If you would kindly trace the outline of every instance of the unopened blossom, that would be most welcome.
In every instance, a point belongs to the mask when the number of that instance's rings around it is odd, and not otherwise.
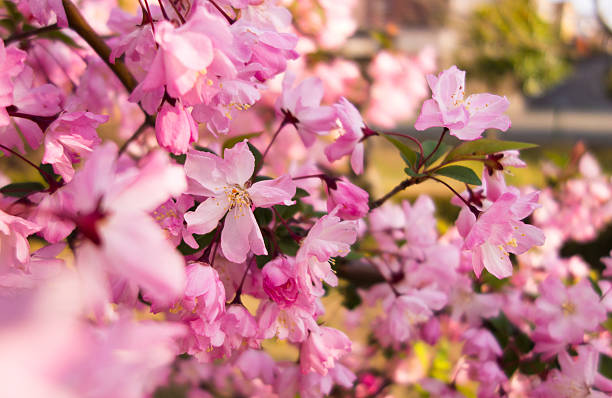
[[[281,95],[277,100],[275,106],[277,114],[295,127],[302,141],[307,148],[314,144],[317,135],[327,134],[335,126],[336,112],[333,107],[320,105],[323,95],[323,86],[321,81],[317,78],[313,77],[305,80],[295,87],[293,87],[295,76],[292,72],[286,72],[283,82],[283,90]]]
[[[257,207],[270,207],[277,204],[289,205],[293,203],[291,199],[295,193],[295,184],[287,175],[271,180],[260,181],[251,185],[250,181],[255,165],[255,159],[245,140],[226,150],[223,158],[209,153],[192,150],[188,152],[185,167],[186,173],[190,180],[189,193],[208,197],[195,211],[186,213],[185,217],[190,233],[205,234],[215,229],[222,218],[226,215],[221,236],[221,248],[225,257],[229,260],[236,263],[244,262],[249,251],[259,255],[267,254],[262,235],[252,211]]]
[[[599,297],[594,291],[587,279],[583,279],[578,283],[570,287],[565,287],[559,279],[550,275],[540,286],[540,296],[536,301],[536,306],[538,313],[536,320],[537,325],[543,328],[553,339],[570,343],[578,343],[582,341],[585,331],[593,331],[598,325],[606,319],[606,310]]]
[[[174,106],[165,101],[157,116],[155,127],[157,140],[161,147],[174,154],[183,154],[187,152],[190,143],[195,142],[198,137],[198,128],[189,111],[183,107],[179,100]]]
[[[464,240],[463,248],[472,252],[472,264],[475,272],[478,277],[484,268],[499,279],[512,275],[512,266],[508,253],[521,254],[534,246],[544,244],[544,236],[539,228],[519,221],[530,215],[537,203],[538,192],[521,197],[511,192],[506,192],[477,218],[470,209],[464,207],[461,211],[457,221],[457,227]]]
[[[88,112],[75,112],[60,115],[49,127],[46,131],[44,141],[45,153],[41,162],[53,165],[54,170],[57,174],[61,175],[65,182],[69,182],[74,175],[74,170],[72,165],[79,162],[84,157],[88,155],[101,141],[97,134],[96,129],[101,123],[105,123],[108,119],[108,115],[98,115]]]
[[[326,375],[329,369],[335,367],[335,362],[351,350],[351,343],[347,336],[339,330],[323,326],[317,331],[313,331],[305,342],[302,343],[300,350],[300,364],[302,373],[306,373],[314,371],[322,375]]]
[[[337,208],[336,214],[340,217],[346,220],[356,220],[364,217],[369,211],[369,196],[367,192],[359,187],[353,184],[345,178],[334,181],[332,187],[328,182],[327,187],[328,198],[327,203],[328,213]]]
[[[485,129],[494,128],[505,132],[510,126],[510,120],[504,113],[509,105],[508,100],[504,97],[486,93],[480,94],[473,94],[465,99],[465,71],[459,70],[456,66],[452,67],[442,72],[438,76],[428,75],[427,80],[432,93],[432,98],[424,102],[419,116],[415,124],[416,130],[423,130],[433,127],[445,127],[449,129],[450,134],[462,140],[474,140],[480,138]]]
[[[325,153],[329,161],[333,162],[347,155],[351,155],[350,161],[352,169],[357,174],[363,173],[364,153],[364,145],[362,141],[365,135],[364,130],[366,127],[360,114],[353,104],[349,102],[346,98],[342,97],[335,106],[336,111],[342,127],[342,135],[333,143],[325,148]]]

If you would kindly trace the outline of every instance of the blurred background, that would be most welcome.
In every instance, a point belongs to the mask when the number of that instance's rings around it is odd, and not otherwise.
[[[466,85],[468,93],[488,92],[509,97],[511,105],[508,111],[512,121],[512,129],[500,135],[502,139],[538,143],[540,148],[523,153],[530,166],[526,169],[516,171],[512,183],[542,185],[546,178],[541,172],[543,162],[549,162],[564,168],[570,160],[572,148],[579,142],[595,154],[605,170],[611,171],[612,164],[612,0],[384,0],[378,1],[356,0],[353,10],[357,28],[338,50],[338,54],[359,64],[371,86],[365,114],[371,124],[408,133],[423,139],[437,139],[439,132],[416,132],[412,126],[423,100],[410,109],[406,107],[403,118],[396,115],[390,124],[374,115],[381,107],[372,104],[376,99],[375,88],[385,69],[373,67],[383,51],[393,55],[408,54],[420,64],[423,73],[436,73],[454,64],[467,71]],[[370,157],[378,174],[370,176],[372,180],[381,182],[381,192],[397,181],[397,175],[387,182],[397,160],[384,144],[379,144],[371,149],[378,154]],[[434,195],[447,195],[432,185],[406,193],[409,198],[424,191]],[[434,65],[423,67],[423,57],[430,57]],[[394,98],[388,89],[383,96]]]

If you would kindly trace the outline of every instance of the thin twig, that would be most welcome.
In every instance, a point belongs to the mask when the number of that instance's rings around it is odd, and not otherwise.
[[[145,115],[145,120],[131,136],[125,141],[119,150],[118,154],[120,155],[126,150],[130,143],[137,139],[146,129],[146,128],[151,126],[150,121],[148,120],[150,117],[149,115]],[[153,123],[152,121],[153,125],[154,127],[154,121]]]
[[[255,260],[255,256],[254,254],[248,262],[247,266],[243,275],[240,283],[236,291],[235,296],[231,303],[229,304],[242,304],[241,297],[242,291],[246,277],[250,269],[252,264]]]
[[[447,183],[435,177],[431,176],[428,178],[430,178],[444,185],[457,197],[464,203],[475,216],[478,216],[481,212],[477,209],[471,204],[453,188]]]
[[[421,143],[416,138],[411,136],[411,135],[400,133],[389,132],[385,132],[384,135],[387,135],[400,137],[408,139],[417,144],[418,147],[421,155],[421,159],[425,158],[424,157],[424,151]],[[414,170],[418,172],[421,165],[421,163],[419,163],[418,167]]]
[[[389,192],[379,199],[374,201],[370,203],[370,211],[382,205],[383,203],[396,194],[409,187],[410,186],[418,184],[428,179],[433,177],[427,176],[422,176],[420,177],[411,177],[403,181],[394,188]]]
[[[110,62],[111,49],[107,45],[86,21],[74,3],[70,0],[61,0],[65,10],[69,26],[73,30],[91,46],[91,47],[111,69],[119,79],[129,93],[131,93],[137,85],[137,81],[129,71],[123,62],[117,60],[113,63]]]
[[[0,143],[0,148],[4,149],[22,160],[37,170],[45,180],[49,186],[50,189],[54,190],[59,187],[59,183],[51,176],[43,170],[38,166],[26,158],[22,155],[8,147]]]
[[[60,29],[56,22],[55,24],[50,25],[35,29],[29,30],[14,34],[5,39],[4,42],[6,46],[13,42],[23,40],[42,33],[53,31]]]
[[[424,159],[422,159],[422,161],[419,165],[417,169],[426,164],[426,163],[436,152],[439,148],[445,135],[449,130],[446,126],[442,132],[436,145],[432,152]]]

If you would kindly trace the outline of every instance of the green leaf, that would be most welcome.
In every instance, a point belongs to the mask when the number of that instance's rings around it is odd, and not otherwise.
[[[296,193],[292,200],[296,200],[302,198],[310,196],[310,194],[305,190],[301,188],[296,188]]]
[[[43,191],[45,188],[42,183],[36,182],[24,182],[22,183],[14,183],[6,185],[0,189],[0,193],[7,196],[20,198],[27,196],[32,193]]]
[[[195,253],[209,245],[212,241],[216,232],[216,229],[204,235],[194,235],[195,240],[198,245],[198,248],[193,248],[188,245],[183,241],[179,244],[178,249],[183,255],[190,255]]]
[[[278,244],[280,250],[285,254],[290,256],[294,256],[296,255],[299,248],[299,246],[293,239],[289,237],[284,237],[286,238],[279,239]]]
[[[545,371],[548,365],[540,360],[537,356],[536,359],[529,360],[521,362],[519,366],[521,373],[528,375],[532,375],[539,374]]]
[[[170,157],[175,160],[178,164],[183,165],[185,164],[186,160],[186,154],[177,155],[171,154],[169,154]]]
[[[412,177],[420,177],[425,176],[425,174],[419,173],[414,172],[414,170],[408,167],[409,168],[405,168],[404,171],[406,174]]]
[[[472,169],[462,166],[452,165],[440,169],[435,172],[435,174],[445,176],[468,184],[475,185],[482,185],[481,181],[474,171]]]
[[[72,38],[59,30],[50,31],[39,33],[37,36],[41,38],[45,38],[50,40],[59,41],[68,46],[68,47],[81,49],[82,47],[75,42]]]
[[[407,165],[411,167],[416,164],[417,156],[416,152],[411,149],[403,140],[386,135],[382,135],[399,150],[402,158]]]
[[[446,162],[460,158],[482,156],[502,152],[502,151],[526,149],[536,147],[537,145],[529,143],[509,141],[504,141],[484,138],[477,140],[463,143],[454,148],[447,156],[445,160]]]
[[[246,143],[253,154],[253,155],[255,159],[255,165],[254,170],[256,171],[260,170],[263,159],[263,157],[260,151],[253,145],[249,142]]]
[[[256,133],[252,133],[231,137],[224,142],[222,146],[223,150],[231,148],[237,144],[239,142],[260,136],[263,132],[258,132]]]
[[[198,150],[198,151],[211,153],[215,155],[217,155],[216,152],[211,149],[207,148],[208,147],[203,147],[199,145],[194,145],[194,149]]]
[[[429,140],[422,143],[424,153],[426,160],[431,154],[431,157],[426,161],[425,165],[428,166],[434,163],[448,150],[449,146],[445,144],[441,143],[434,153],[432,153],[435,148],[437,144],[437,141],[431,141]]]
[[[256,208],[254,212],[254,215],[257,222],[259,226],[265,226],[269,225],[273,218],[273,213],[271,209],[267,208]]]
[[[598,372],[602,375],[609,379],[612,379],[612,358],[606,354],[600,353],[599,360]]]

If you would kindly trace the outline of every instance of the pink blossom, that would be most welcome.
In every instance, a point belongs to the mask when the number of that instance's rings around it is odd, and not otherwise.
[[[415,327],[420,324],[424,323],[434,314],[426,303],[418,297],[411,295],[402,295],[393,300],[391,304],[386,310],[388,317],[386,321],[389,335],[394,342],[405,342],[410,338],[415,336]]]
[[[194,201],[192,195],[181,195],[177,200],[169,199],[154,210],[152,215],[156,222],[167,232],[168,238],[173,245],[178,246],[182,240],[194,249],[198,248],[198,244],[187,230],[184,218],[184,213],[194,205]]]
[[[367,192],[350,182],[345,177],[334,181],[335,187],[327,185],[328,198],[327,203],[328,213],[337,208],[336,214],[341,218],[348,220],[356,220],[364,217],[369,211],[369,196]]]
[[[9,125],[9,117],[5,108],[13,104],[13,80],[23,69],[26,56],[25,52],[14,47],[5,48],[3,40],[0,40],[0,70],[2,71],[0,74],[0,126]]]
[[[187,187],[182,167],[171,165],[167,156],[160,152],[155,152],[140,161],[139,169],[131,167],[120,171],[117,159],[117,149],[114,144],[108,143],[96,148],[82,168],[66,188],[75,200],[72,218],[87,241],[79,248],[77,263],[82,267],[98,266],[137,284],[154,297],[159,306],[169,305],[183,292],[185,280],[184,260],[166,239],[163,232],[148,214],[171,196],[179,194]]]
[[[576,285],[566,288],[559,279],[550,275],[540,286],[541,295],[536,302],[538,313],[536,321],[553,339],[573,343],[582,343],[584,331],[591,331],[597,328],[598,324],[606,319],[606,310],[587,280],[583,279]]]
[[[63,177],[65,182],[70,182],[74,174],[73,163],[78,163],[82,158],[90,153],[101,141],[97,134],[96,129],[98,125],[107,121],[109,116],[103,115],[98,115],[88,112],[64,113],[50,125],[45,134],[44,142],[45,144],[45,153],[42,160],[43,163],[51,164],[55,172]]]
[[[224,287],[219,278],[217,271],[208,264],[200,263],[192,263],[185,268],[187,280],[184,293],[181,304],[184,309],[190,312],[197,313],[199,317],[210,322],[214,321],[222,315],[225,311],[225,306],[226,296]]]
[[[68,27],[68,23],[67,18],[62,1],[60,0],[20,0],[18,3],[18,7],[20,11],[26,14],[31,13],[38,23],[42,25],[48,25],[54,15],[59,27],[65,28]]]
[[[577,346],[578,356],[573,358],[565,351],[559,354],[558,360],[562,370],[555,369],[549,374],[545,382],[536,388],[533,392],[533,397],[543,398],[548,397],[571,398],[604,398],[610,396],[603,392],[593,389],[597,384],[598,379],[604,379],[597,373],[599,358],[599,353],[591,346],[587,345]]]
[[[463,347],[463,353],[478,358],[479,361],[494,360],[502,355],[502,350],[494,336],[487,329],[468,329],[462,336],[466,341]]]
[[[472,251],[472,263],[475,272],[478,277],[484,267],[492,274],[498,278],[504,278],[512,275],[512,265],[507,253],[522,254],[534,245],[542,245],[544,241],[544,235],[540,229],[520,221],[531,213],[537,204],[537,191],[522,198],[511,192],[506,192],[486,210],[477,217],[466,206],[461,210],[457,223],[457,227],[460,233],[465,239],[463,249]]]
[[[165,101],[157,116],[155,127],[157,140],[160,146],[172,153],[177,154],[183,154],[187,152],[190,143],[197,141],[198,137],[198,128],[190,113],[183,106],[179,100],[174,106]]]
[[[0,257],[1,269],[10,268],[19,268],[27,271],[29,269],[28,264],[30,260],[30,246],[27,237],[39,231],[41,227],[25,219],[8,214],[0,209]]]
[[[271,299],[282,307],[289,306],[295,302],[299,293],[295,269],[295,265],[293,261],[290,262],[286,257],[281,256],[267,263],[262,270],[263,282],[263,289]]]
[[[510,104],[506,98],[490,94],[474,94],[465,99],[465,72],[460,70],[455,65],[436,76],[428,75],[427,80],[432,92],[432,99],[425,101],[415,125],[416,130],[423,130],[433,127],[447,127],[451,134],[462,140],[474,140],[480,138],[483,131],[489,128],[493,128],[505,131],[510,127],[510,119],[504,113]]]
[[[433,72],[435,65],[435,49],[426,46],[416,57],[409,57],[404,54],[385,51],[379,51],[368,67],[368,73],[374,80],[370,88],[369,96],[370,100],[366,115],[368,121],[384,128],[392,128],[399,122],[412,118],[420,103],[428,94],[425,74]]]
[[[302,343],[300,350],[300,366],[303,374],[313,371],[325,376],[329,369],[334,367],[336,361],[351,350],[351,343],[347,336],[339,330],[328,327],[320,327],[319,331],[313,331],[305,342]]]
[[[357,109],[343,96],[335,106],[338,117],[342,126],[343,134],[332,144],[325,148],[325,154],[330,162],[336,161],[346,155],[351,154],[351,167],[356,174],[360,174],[363,172],[364,152],[364,144],[361,142],[365,135],[364,130],[366,127]]]
[[[333,107],[325,106],[321,106],[320,103],[323,97],[323,86],[321,81],[317,78],[310,78],[305,80],[296,87],[292,87],[295,80],[295,75],[290,72],[286,72],[283,82],[283,92],[276,102],[275,108],[278,115],[283,117],[295,127],[305,146],[309,147],[313,145],[317,135],[326,134],[335,126],[336,112]]]
[[[295,183],[286,175],[273,180],[266,180],[250,185],[250,179],[254,170],[255,160],[245,140],[226,150],[224,159],[209,153],[193,151],[188,152],[185,169],[190,181],[189,193],[208,197],[195,211],[186,213],[185,217],[190,233],[205,234],[215,229],[222,218],[227,214],[221,235],[221,248],[225,257],[230,261],[238,263],[244,262],[249,251],[259,255],[267,254],[262,235],[253,214],[253,207],[270,207],[277,204],[291,205],[291,199],[295,193]]]
[[[24,144],[22,140],[22,136],[32,149],[38,148],[43,138],[43,130],[54,120],[55,116],[60,110],[62,95],[59,89],[51,83],[33,87],[35,75],[32,69],[26,66],[13,80],[12,105],[16,109],[12,114],[11,124],[8,118],[2,126],[2,118],[0,114],[0,135],[3,145],[17,149],[24,154]]]
[[[176,28],[169,22],[163,21],[157,23],[155,29],[155,40],[159,48],[146,76],[140,83],[141,89],[145,91],[153,90],[164,86],[171,97],[180,99],[194,88],[198,80],[203,78],[206,74],[206,68],[212,63],[214,56],[213,45],[211,39],[197,28],[198,18],[192,17],[187,23]]]
[[[331,257],[338,256],[345,257],[350,251],[350,246],[357,239],[357,225],[355,221],[341,221],[335,210],[327,215],[320,218],[310,230],[297,253],[298,275],[301,286],[311,293],[319,295],[323,293],[322,280],[332,286],[337,286],[338,280],[328,262]]]

